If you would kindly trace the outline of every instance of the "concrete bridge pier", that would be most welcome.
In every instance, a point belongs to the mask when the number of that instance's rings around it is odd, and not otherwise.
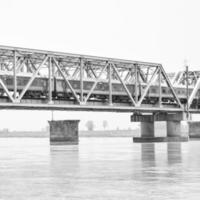
[[[181,142],[188,141],[189,137],[189,133],[188,124],[186,123],[184,124],[183,122],[179,121],[167,121],[167,141],[170,142],[170,141],[177,142]]]
[[[151,137],[152,139],[155,135],[154,122],[141,122],[141,137],[144,138]]]
[[[60,120],[56,121],[49,121],[50,129],[50,144],[53,145],[77,145],[79,140],[78,134],[78,130],[79,120]]]
[[[189,126],[189,137],[191,138],[195,138],[200,139],[200,121],[190,121],[188,122]]]
[[[131,116],[131,121],[136,122],[140,122],[141,124],[141,137],[134,137],[133,140],[135,142],[181,142],[188,141],[188,127],[186,122],[185,124],[181,122],[184,118],[184,114],[182,113],[175,113],[171,114],[165,113],[154,113],[149,115],[135,114]],[[159,122],[163,121],[167,123],[162,123],[162,125],[157,131],[157,126],[155,126],[155,123],[159,121]],[[155,131],[161,132],[165,131],[166,134],[162,136],[156,136]]]

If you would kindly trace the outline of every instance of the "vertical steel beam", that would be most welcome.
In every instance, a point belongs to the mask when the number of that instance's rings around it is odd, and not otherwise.
[[[187,100],[186,109],[186,116],[188,120],[189,116],[189,102],[188,104],[189,96],[189,89],[188,85],[189,87],[189,82],[188,77],[189,79],[188,74],[188,67],[186,64],[186,96]]]
[[[14,90],[14,92],[13,90],[14,94],[14,98],[16,101],[17,93],[17,72],[16,74],[17,60],[16,52],[14,49],[13,53],[13,57],[14,55],[13,60],[13,84],[14,88],[13,86]]]
[[[112,105],[112,68],[111,64],[109,64],[108,69],[108,74],[109,88],[109,105]]]
[[[147,83],[149,79],[149,74],[150,68],[149,66],[147,69],[146,80]]]
[[[56,88],[56,79],[55,76],[56,78],[55,66],[52,61],[52,84],[54,92],[55,92]],[[52,60],[52,57],[51,58]]]
[[[159,89],[159,107],[161,107],[162,101],[162,94],[161,81],[161,70],[159,69],[158,75]]]
[[[135,103],[139,102],[138,101],[138,68],[137,64],[133,65],[135,66]]]
[[[84,82],[83,84],[84,69],[84,61],[81,57],[80,60],[80,102],[83,102],[83,86]]]
[[[48,93],[49,103],[52,103],[52,59],[53,58],[49,57],[49,62],[48,71],[49,79],[48,83],[49,85],[49,89]]]

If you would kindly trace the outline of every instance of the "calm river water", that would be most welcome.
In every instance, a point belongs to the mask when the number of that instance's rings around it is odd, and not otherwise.
[[[77,200],[81,199],[90,200],[102,200],[151,199],[177,199],[200,199],[200,141],[191,141],[188,143],[160,143],[138,144],[132,143],[132,138],[80,138],[80,142],[79,146],[55,147],[50,147],[48,138],[0,138],[0,199],[15,199],[19,200],[28,199],[61,199]]]

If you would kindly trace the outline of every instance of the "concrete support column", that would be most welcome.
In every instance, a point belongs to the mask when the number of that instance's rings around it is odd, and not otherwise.
[[[180,122],[182,121],[167,121],[167,135],[168,141],[178,142],[187,141],[188,141],[188,127],[186,123],[184,126],[184,124]]]
[[[49,121],[50,129],[50,144],[53,145],[67,145],[78,144],[78,128],[79,120],[60,120],[58,121]]]
[[[141,137],[154,137],[154,122],[141,122]]]
[[[185,114],[183,113],[164,113],[144,114],[139,114],[137,113],[131,116],[131,121],[135,121],[136,122],[140,121],[141,123],[141,137],[133,137],[133,141],[136,142],[181,142],[188,141],[188,135],[189,131],[188,128],[188,124],[185,120]]]
[[[200,138],[200,121],[190,121],[189,123],[188,121],[189,129],[189,137],[192,138]]]
[[[179,121],[167,121],[167,137],[180,137],[181,135],[181,122]]]
[[[143,121],[145,122],[140,122],[141,126],[140,124],[141,137],[133,137],[133,141],[136,142],[151,142],[155,141],[155,122],[153,121]]]

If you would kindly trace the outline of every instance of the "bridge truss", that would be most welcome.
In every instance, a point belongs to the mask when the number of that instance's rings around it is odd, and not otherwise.
[[[162,65],[158,63],[152,63],[117,59],[64,53],[29,49],[3,46],[0,46],[0,108],[29,109],[86,110],[109,111],[129,112],[136,111],[154,112],[155,111],[165,111],[172,112],[185,110],[186,98],[186,94],[178,95],[176,89],[172,84]],[[199,87],[192,87],[194,88],[190,101],[190,106],[195,98]],[[198,76],[195,85],[199,86],[200,82]],[[185,87],[180,88],[185,91]]]
[[[187,84],[189,89],[188,94],[188,105],[189,109],[193,111],[196,110],[195,112],[199,112],[200,106],[200,71],[190,71],[184,70],[186,71],[180,71],[174,74],[172,78],[171,77],[171,81],[174,87],[183,87],[187,88]]]

